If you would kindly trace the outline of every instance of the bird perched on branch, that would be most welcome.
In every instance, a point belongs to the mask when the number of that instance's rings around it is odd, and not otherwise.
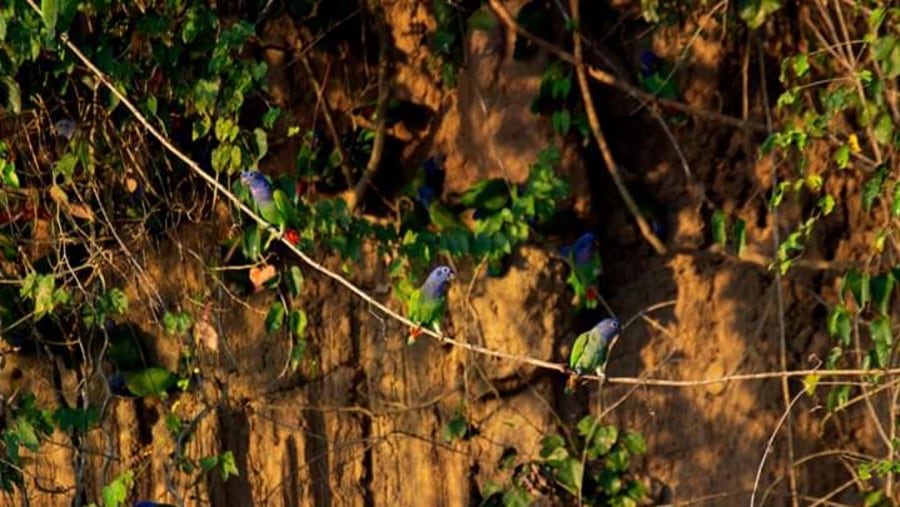
[[[413,291],[407,302],[407,312],[410,320],[417,323],[419,327],[411,331],[407,339],[407,344],[413,344],[421,331],[421,327],[426,326],[440,333],[440,323],[445,312],[446,296],[450,282],[455,276],[454,272],[449,266],[439,266],[431,272],[421,287]]]
[[[579,377],[584,374],[592,372],[598,375],[602,375],[604,371],[612,341],[620,333],[620,324],[615,318],[607,318],[602,320],[591,329],[579,335],[575,341],[569,359],[569,367],[572,372],[566,384],[565,393],[570,395],[577,386]]]
[[[577,239],[573,245],[561,247],[560,252],[570,267],[570,272],[567,282],[574,290],[578,305],[592,308],[596,307],[598,298],[594,284],[597,278],[602,272],[602,265],[601,260],[595,249],[596,235],[590,232],[584,234]]]
[[[638,80],[641,87],[648,92],[658,97],[674,101],[679,100],[679,91],[675,81],[672,67],[650,50],[643,50],[640,54],[640,71],[638,75]],[[682,123],[687,119],[684,115],[673,109],[663,107],[664,111],[671,114],[671,123]]]
[[[262,217],[268,222],[279,229],[279,235],[284,233],[286,226],[293,222],[293,208],[286,194],[281,189],[275,189],[264,174],[256,170],[241,171],[240,181],[249,188],[253,200],[256,204]]]

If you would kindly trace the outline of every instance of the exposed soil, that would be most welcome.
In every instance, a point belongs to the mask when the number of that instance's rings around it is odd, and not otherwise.
[[[274,295],[264,292],[241,302],[211,276],[206,260],[221,255],[214,246],[232,220],[222,204],[206,223],[181,226],[177,234],[136,253],[166,305],[200,317],[203,301],[213,301],[211,321],[220,334],[220,352],[200,356],[206,372],[196,392],[178,397],[176,412],[188,419],[199,415],[202,399],[222,405],[198,418],[196,435],[184,449],[195,457],[233,450],[241,476],[222,482],[217,475],[191,489],[186,505],[241,506],[362,505],[477,505],[479,487],[508,478],[496,465],[506,447],[515,447],[522,458],[537,457],[541,436],[589,412],[638,431],[648,439],[648,454],[635,465],[661,502],[690,500],[720,494],[707,505],[746,505],[769,440],[785,409],[778,380],[677,388],[611,385],[567,399],[561,395],[564,376],[508,361],[480,356],[425,340],[411,348],[403,344],[403,329],[333,282],[307,269],[303,306],[309,317],[309,340],[315,365],[281,375],[290,350],[286,337],[266,335],[263,320]],[[610,376],[695,379],[780,369],[780,322],[784,322],[789,366],[802,367],[827,354],[828,342],[820,325],[825,310],[812,293],[836,291],[832,274],[795,270],[781,282],[785,308],[778,308],[776,276],[763,267],[707,252],[710,203],[747,220],[748,252],[772,257],[774,227],[796,222],[800,205],[785,205],[777,222],[764,204],[772,181],[771,165],[755,156],[762,136],[693,118],[675,132],[692,174],[688,178],[673,147],[653,117],[622,93],[597,87],[596,102],[614,155],[631,182],[644,188],[666,206],[670,254],[660,257],[643,241],[596,152],[565,144],[561,173],[571,181],[576,225],[518,251],[509,273],[492,279],[464,264],[450,294],[452,330],[457,338],[508,352],[557,361],[567,357],[572,336],[605,311],[573,317],[557,247],[588,227],[600,234],[604,270],[602,296],[623,321],[649,307],[666,303],[628,326],[610,361]],[[547,57],[513,61],[514,36],[499,27],[491,33],[474,32],[467,41],[466,63],[455,91],[444,91],[427,71],[428,48],[406,27],[414,21],[432,23],[422,3],[397,1],[386,9],[394,45],[393,96],[425,108],[424,123],[405,129],[406,145],[384,164],[379,180],[410,172],[426,155],[447,154],[447,192],[460,191],[481,178],[499,176],[522,181],[540,149],[554,139],[549,121],[530,113]],[[92,448],[121,457],[106,470],[101,455],[89,456],[84,478],[77,478],[69,441],[47,446],[34,459],[35,507],[67,504],[80,481],[92,497],[118,470],[135,469],[137,497],[169,499],[164,471],[174,450],[160,409],[145,401],[113,398],[107,408],[102,431],[91,433]],[[691,43],[691,53],[679,78],[688,104],[742,117],[741,65],[713,19]],[[851,442],[861,450],[878,450],[874,430],[850,416],[839,425],[823,426],[815,398],[803,397],[793,410],[794,459]],[[177,339],[160,332],[153,303],[145,296],[148,280],[128,278],[129,321],[165,366],[176,367]],[[288,108],[314,107],[303,69],[282,52],[267,52],[274,102]],[[63,367],[27,357],[7,361],[0,380],[24,384],[51,402],[53,370],[63,371],[60,382],[74,393],[76,379]],[[766,505],[783,505],[787,449],[783,425],[763,468],[760,491],[771,495]],[[804,495],[825,493],[847,475],[839,460],[817,459],[796,467]],[[385,294],[386,267],[373,253],[349,275],[352,281],[396,309],[400,306]],[[848,225],[835,216],[805,255],[824,259],[859,247],[828,233]],[[650,44],[663,56],[675,57],[694,35],[697,25],[657,32]],[[747,117],[763,122],[758,56],[754,51],[748,64]],[[440,428],[462,408],[478,434],[464,441],[443,442]],[[296,147],[288,142],[274,147],[265,171],[291,171]],[[328,86],[327,102],[334,111],[343,110],[356,99],[343,86]],[[269,23],[271,41],[290,42],[296,30],[288,19]],[[773,52],[782,41],[771,32],[762,47]],[[103,378],[92,378],[88,390],[103,389]],[[22,380],[7,378],[16,367],[26,373]],[[316,69],[323,62],[314,50],[310,55]],[[507,2],[513,12],[524,2]],[[859,502],[850,495],[835,501]]]

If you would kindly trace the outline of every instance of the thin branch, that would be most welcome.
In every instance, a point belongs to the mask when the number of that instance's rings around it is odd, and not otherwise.
[[[790,414],[794,404],[802,397],[804,391],[800,391],[790,402],[787,408],[777,424],[770,437],[758,467],[750,500],[750,507],[754,507],[756,495],[766,459],[771,452],[775,438],[780,428],[784,422],[790,418]],[[795,503],[797,502],[796,497],[793,490],[791,496]],[[791,466],[788,470],[792,471],[795,469]],[[793,463],[793,459],[791,459],[790,463]]]
[[[350,206],[352,210],[357,210],[365,197],[371,182],[380,165],[383,154],[385,141],[387,108],[389,96],[388,74],[389,66],[389,45],[390,41],[387,28],[384,24],[383,13],[379,13],[373,2],[370,10],[375,20],[375,24],[379,42],[378,87],[378,95],[375,114],[375,135],[369,160],[365,169],[355,188]]]
[[[334,143],[334,148],[338,155],[339,159],[339,163],[347,185],[352,185],[353,180],[348,158],[343,147],[340,136],[337,130],[332,117],[329,106],[324,94],[324,89],[317,79],[307,56],[305,49],[301,48],[296,56],[300,61],[306,72],[316,94],[318,100],[322,105],[322,111],[325,122]]]
[[[784,300],[781,270],[776,268],[775,273],[776,301],[778,310],[779,362],[783,371],[788,370],[787,355],[787,347]],[[787,450],[789,463],[793,463],[794,457],[793,433],[791,411],[792,403],[787,378],[782,378],[781,383],[782,396],[785,408]],[[766,113],[767,128],[772,132],[772,120],[770,115],[769,100],[765,85],[766,77],[762,44],[757,37],[757,48],[762,92],[763,106]],[[787,472],[792,507],[799,507],[797,495],[797,481],[794,467],[789,467]],[[772,211],[772,232],[773,249],[777,250],[780,245],[779,230],[779,215],[778,208],[774,207]],[[778,179],[777,164],[772,164],[771,175],[773,188],[777,186]],[[752,506],[754,497],[750,497]],[[756,492],[756,483],[754,489],[754,496]]]
[[[623,200],[636,221],[640,231],[646,241],[653,247],[657,254],[662,255],[666,254],[666,248],[650,227],[627,188],[621,175],[607,143],[597,116],[589,86],[582,55],[583,51],[580,33],[580,17],[578,0],[570,0],[571,15],[575,26],[573,33],[575,68],[588,120],[594,137],[609,172]]]
[[[757,122],[747,121],[689,105],[681,102],[658,97],[618,78],[609,73],[591,66],[586,66],[587,73],[592,79],[623,91],[640,100],[657,103],[662,106],[682,112],[698,118],[716,122],[735,127],[763,133],[768,131],[766,126]],[[490,7],[501,21],[510,29],[559,59],[574,66],[577,62],[574,56],[555,45],[529,32],[517,24],[515,20],[506,8],[497,0],[489,0]]]

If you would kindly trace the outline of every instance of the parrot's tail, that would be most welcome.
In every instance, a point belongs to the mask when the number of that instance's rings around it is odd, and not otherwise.
[[[422,332],[422,327],[418,327],[411,329],[407,338],[407,345],[413,345],[416,341],[418,337]]]
[[[564,394],[568,396],[569,395],[573,394],[576,389],[578,385],[579,377],[576,375],[570,375],[567,380],[566,385],[564,390]]]

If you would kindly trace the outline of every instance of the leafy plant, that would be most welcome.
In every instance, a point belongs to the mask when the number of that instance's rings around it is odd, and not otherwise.
[[[646,454],[646,444],[641,435],[631,431],[621,431],[614,426],[601,424],[595,416],[589,415],[581,419],[575,427],[578,437],[577,441],[569,443],[559,434],[546,435],[541,441],[540,459],[514,464],[517,453],[511,452],[505,454],[502,467],[512,469],[512,478],[505,486],[490,484],[481,494],[485,498],[481,505],[501,505],[508,506],[529,505],[539,496],[549,495],[560,496],[565,502],[579,498],[586,505],[636,506],[647,497],[647,490],[643,483],[630,473],[631,458]]]

